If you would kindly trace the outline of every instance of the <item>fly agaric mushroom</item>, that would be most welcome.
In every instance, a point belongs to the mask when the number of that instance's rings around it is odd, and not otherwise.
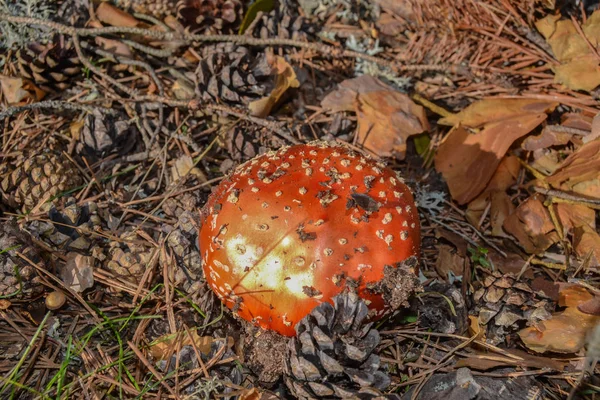
[[[372,319],[380,318],[388,309],[381,294],[373,289],[384,277],[384,269],[419,254],[420,236],[418,215],[411,192],[395,172],[382,164],[340,145],[323,142],[287,147],[257,157],[240,166],[218,186],[209,198],[203,210],[203,221],[199,236],[199,242],[205,276],[210,287],[225,304],[245,320],[288,336],[295,335],[294,326],[316,306],[342,292],[346,285],[353,287],[369,305]]]

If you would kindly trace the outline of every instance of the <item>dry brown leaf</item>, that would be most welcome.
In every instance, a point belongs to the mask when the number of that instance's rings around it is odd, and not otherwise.
[[[510,199],[506,202],[506,194],[503,196],[497,193],[504,193],[511,186],[515,184],[521,165],[518,158],[514,156],[507,156],[501,161],[486,188],[478,197],[469,203],[466,213],[466,217],[469,222],[476,227],[479,227],[479,222],[488,206],[492,200],[492,195],[496,200],[491,204],[490,213],[497,216],[493,221],[493,234],[496,236],[502,236],[503,232],[501,227],[505,216],[509,215],[513,212],[514,208]],[[504,197],[500,203],[500,197]]]
[[[198,177],[201,182],[206,182],[207,178],[206,177],[199,168],[195,167],[195,164],[191,156],[185,155],[181,155],[175,162],[172,168],[172,177],[175,182],[189,174],[194,175]]]
[[[239,395],[239,400],[276,400],[281,398],[279,396],[272,392],[261,389],[253,388],[246,389]]]
[[[487,124],[480,132],[471,135],[463,126],[453,128],[439,148],[435,158],[436,169],[443,175],[448,184],[451,195],[459,204],[464,204],[472,200],[482,192],[493,175],[501,160],[514,141],[528,133],[546,119],[546,114],[527,114]]]
[[[46,93],[31,82],[25,79],[18,77],[11,77],[0,74],[0,88],[4,97],[9,105],[17,105],[32,101],[36,102],[40,101],[45,97]]]
[[[133,58],[133,54],[129,46],[121,41],[102,37],[96,37],[95,40],[96,44],[104,50],[113,54],[117,56],[124,56],[129,58]],[[101,4],[106,4],[105,2]]]
[[[532,254],[540,254],[553,244],[559,240],[558,234],[556,232],[548,211],[544,206],[539,195],[533,195],[518,206],[514,213],[510,215],[505,219],[503,227],[505,231],[514,236],[527,253]]]
[[[600,139],[589,142],[583,145],[565,159],[558,170],[551,176],[547,178],[547,182],[556,188],[581,194],[585,196],[600,198]]]
[[[65,285],[76,292],[82,292],[87,289],[92,287],[94,283],[94,278],[93,273],[95,265],[95,258],[78,254],[74,252],[67,253],[67,262],[59,269],[60,276]]]
[[[514,213],[515,208],[510,197],[505,191],[494,190],[490,195],[491,204],[490,205],[490,219],[492,230],[492,236],[504,236],[505,234],[503,228],[504,222],[508,216]]]
[[[568,307],[563,312],[554,313],[552,318],[541,322],[535,326],[526,328],[520,331],[519,335],[524,343],[529,349],[541,353],[548,351],[563,353],[575,353],[579,351],[585,343],[587,333],[600,322],[600,317],[584,313],[578,310],[578,306],[593,299],[593,295],[583,288],[579,286],[574,285],[565,287],[560,291],[561,300],[560,305]]]
[[[571,20],[561,20],[560,14],[556,15],[549,15],[542,19],[537,21],[535,25],[540,33],[544,36],[551,47],[556,58],[561,64],[555,67],[555,81],[565,85],[570,89],[590,91],[600,85],[600,69],[598,59],[592,52],[586,41],[577,31]],[[583,32],[587,39],[596,47],[600,41],[600,12],[596,11],[581,26]]]
[[[538,115],[545,114],[553,110],[559,103],[530,99],[502,99],[490,98],[475,102],[470,105],[460,112],[441,119],[437,122],[442,125],[455,126],[459,124],[472,128],[482,128],[491,123],[499,122],[523,116]],[[507,126],[506,132],[511,132]]]
[[[546,128],[545,127],[540,135],[527,137],[523,142],[521,147],[525,150],[530,151],[534,151],[547,148],[553,146],[560,145],[564,145],[568,143],[572,139],[573,135],[572,133],[564,132],[560,132]]]
[[[596,230],[588,227],[590,226],[582,226],[574,229],[573,234],[573,246],[578,256],[582,259],[589,257],[589,267],[596,267],[600,266],[600,236]]]
[[[500,162],[514,141],[529,133],[547,118],[547,112],[553,109],[557,103],[528,99],[486,99],[474,103],[459,113],[439,120],[440,124],[455,125],[439,147],[435,160],[436,169],[442,173],[448,184],[452,197],[460,204],[464,204],[472,200],[481,194],[493,175]],[[463,127],[482,128],[479,132],[471,134]]]
[[[249,110],[251,115],[263,118],[269,115],[274,106],[277,104],[283,95],[290,87],[295,88],[299,86],[299,82],[291,65],[282,57],[278,56],[268,59],[273,71],[276,75],[276,81],[275,86],[270,95],[249,103]]]
[[[442,244],[437,247],[438,253],[435,267],[436,271],[441,278],[447,280],[449,276],[449,272],[452,272],[456,276],[463,276],[466,260],[466,258],[454,251],[453,247],[443,244]]]
[[[376,78],[366,75],[347,80],[342,82],[335,91],[327,95],[321,103],[323,107],[335,112],[342,111],[355,111],[358,119],[358,142],[367,149],[382,157],[390,157],[394,156],[401,160],[405,157],[407,137],[429,130],[429,126],[424,108],[416,104],[406,95],[385,84]]]
[[[96,16],[98,20],[105,24],[113,26],[124,27],[137,27],[141,22],[128,13],[118,8],[107,2],[101,2],[98,6],[96,10]]]
[[[485,331],[482,327],[479,322],[479,318],[478,317],[473,315],[468,315],[469,321],[469,325],[468,332],[470,337],[476,336],[475,340],[480,340],[485,341],[486,339]]]

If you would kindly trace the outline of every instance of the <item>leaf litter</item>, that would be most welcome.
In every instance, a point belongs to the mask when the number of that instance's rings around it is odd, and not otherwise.
[[[600,235],[597,226],[600,206],[599,28],[599,10],[545,2],[491,0],[487,2],[418,0],[363,2],[257,2],[251,7],[238,0],[162,3],[113,1],[94,6],[70,1],[59,8],[52,2],[33,0],[37,16],[14,4],[0,3],[0,46],[10,45],[2,59],[1,92],[0,219],[18,223],[18,233],[9,238],[0,229],[0,243],[20,243],[0,249],[0,292],[0,332],[0,393],[45,398],[113,397],[118,398],[290,398],[289,387],[299,388],[283,365],[294,349],[275,335],[250,329],[223,308],[204,280],[197,244],[199,213],[212,187],[232,168],[270,149],[315,139],[333,140],[363,149],[397,169],[418,195],[423,238],[419,277],[424,289],[410,307],[374,326],[381,337],[375,357],[390,382],[384,394],[390,400],[450,396],[477,398],[489,392],[534,398],[594,398],[598,385]],[[67,169],[77,183],[51,197],[48,191]],[[14,17],[52,18],[54,25],[34,24]],[[361,395],[382,398],[380,391],[366,384]],[[313,381],[310,393],[323,387]],[[67,298],[55,303],[56,292]]]

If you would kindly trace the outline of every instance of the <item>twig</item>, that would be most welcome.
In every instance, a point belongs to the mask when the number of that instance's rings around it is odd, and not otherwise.
[[[85,111],[91,114],[95,108],[106,114],[115,114],[114,110],[107,108],[94,106],[90,106],[82,104],[56,100],[47,100],[21,106],[10,107],[0,113],[0,120],[28,110],[43,109],[47,108],[54,109],[80,111]]]
[[[149,29],[129,27],[79,28],[68,26],[54,22],[35,18],[13,16],[5,14],[0,14],[0,21],[2,20],[17,24],[37,25],[48,27],[57,32],[74,36],[96,36],[107,34],[125,33],[148,36],[153,38],[165,40],[181,40],[187,43],[198,42],[224,42],[257,47],[280,46],[286,46],[315,51],[325,56],[336,58],[349,58],[365,60],[390,69],[396,72],[411,71],[435,71],[455,73],[465,75],[470,75],[463,65],[453,65],[405,64],[358,52],[319,43],[313,43],[290,39],[276,38],[270,38],[264,39],[238,35],[203,35],[184,33],[154,31]]]

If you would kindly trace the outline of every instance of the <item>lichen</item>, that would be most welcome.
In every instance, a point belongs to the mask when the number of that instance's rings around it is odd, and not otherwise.
[[[29,24],[15,24],[5,21],[0,21],[0,49],[11,49],[24,48],[29,44],[35,42],[42,42],[48,39],[51,35],[47,28],[36,27]],[[56,13],[56,2],[45,0],[19,0],[15,1],[7,0],[0,0],[0,13],[14,16],[35,18],[47,20],[52,18]]]

